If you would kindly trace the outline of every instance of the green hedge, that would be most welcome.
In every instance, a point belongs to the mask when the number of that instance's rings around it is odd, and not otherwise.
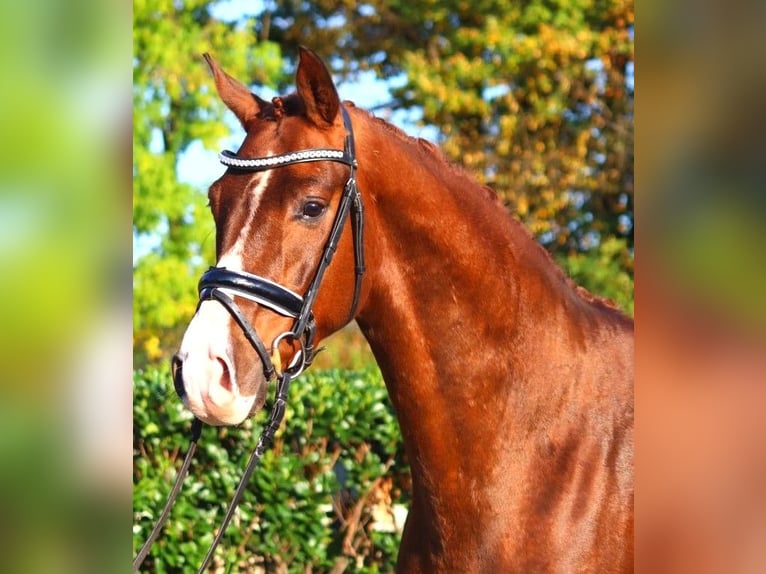
[[[380,375],[375,368],[359,372],[329,371],[307,372],[291,385],[289,407],[274,446],[264,455],[212,565],[227,572],[257,571],[322,572],[386,572],[394,570],[401,525],[394,529],[384,520],[392,515],[394,506],[409,506],[408,469],[404,460],[399,428]],[[145,572],[196,571],[220,522],[266,418],[266,411],[237,428],[204,427],[195,460],[170,518],[141,570]],[[181,406],[166,371],[134,372],[134,462],[133,527],[134,555],[145,539],[162,507],[187,448],[191,416]]]

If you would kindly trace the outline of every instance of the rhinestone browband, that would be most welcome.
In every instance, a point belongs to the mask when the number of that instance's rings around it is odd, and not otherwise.
[[[220,163],[233,168],[248,169],[271,168],[277,166],[298,162],[328,160],[339,161],[343,163],[350,163],[349,159],[344,151],[333,149],[313,149],[308,150],[258,158],[242,158],[228,150],[221,152],[218,156]]]

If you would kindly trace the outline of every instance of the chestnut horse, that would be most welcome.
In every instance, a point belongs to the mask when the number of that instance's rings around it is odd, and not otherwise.
[[[209,188],[210,206],[216,227],[217,266],[202,278],[208,290],[217,284],[236,308],[204,296],[172,364],[177,393],[200,420],[217,425],[240,423],[263,407],[270,378],[284,366],[296,375],[310,360],[313,344],[355,319],[374,353],[398,417],[412,474],[412,501],[398,557],[399,572],[632,572],[633,548],[633,323],[608,304],[572,285],[530,234],[508,214],[493,193],[447,162],[433,144],[412,137],[340,99],[327,68],[315,54],[302,47],[296,74],[296,93],[266,102],[228,75],[207,55],[219,95],[247,132],[238,152],[221,154],[227,172]],[[337,228],[340,210],[362,219],[365,224]],[[310,298],[309,312],[296,335],[298,307]],[[339,240],[334,259],[325,248],[334,232]],[[247,295],[247,285],[277,295]],[[292,152],[314,150],[314,157]]]

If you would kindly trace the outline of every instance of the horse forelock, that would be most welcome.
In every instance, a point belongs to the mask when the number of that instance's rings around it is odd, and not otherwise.
[[[289,94],[272,98],[271,102],[263,102],[259,111],[245,126],[245,130],[249,133],[252,129],[257,129],[257,123],[261,121],[277,121],[286,116],[288,117],[305,115],[305,105],[302,99],[297,93],[294,92]]]

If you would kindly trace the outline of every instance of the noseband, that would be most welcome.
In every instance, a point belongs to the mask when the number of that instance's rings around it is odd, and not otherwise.
[[[336,250],[346,221],[351,213],[355,263],[355,286],[349,316],[352,320],[358,307],[364,270],[363,231],[363,208],[355,177],[357,164],[351,123],[346,108],[340,106],[346,132],[343,150],[327,149],[311,149],[260,158],[242,158],[229,151],[223,151],[219,156],[220,162],[232,170],[243,172],[260,172],[301,163],[324,161],[342,163],[349,166],[349,174],[335,217],[332,228],[313,278],[303,296],[271,280],[245,272],[212,267],[201,278],[198,285],[200,301],[216,300],[229,311],[260,358],[266,380],[281,376],[273,364],[272,358],[278,351],[277,346],[283,339],[299,343],[299,349],[287,369],[293,379],[312,363],[316,352],[314,345],[316,326],[313,314],[313,307],[323,278]],[[281,334],[272,342],[270,354],[255,330],[234,301],[232,295],[253,301],[281,315],[294,319],[291,330]]]
[[[359,302],[364,271],[363,232],[363,208],[355,177],[357,165],[352,127],[346,108],[340,105],[346,133],[343,150],[327,149],[311,149],[260,158],[242,158],[229,151],[223,151],[219,156],[220,162],[232,170],[240,172],[258,172],[306,162],[327,161],[342,163],[349,167],[349,176],[344,188],[332,227],[313,278],[302,296],[279,284],[263,277],[245,272],[212,267],[201,276],[198,287],[201,302],[215,300],[224,306],[237,323],[261,360],[266,380],[277,379],[274,403],[268,420],[260,436],[218,531],[198,572],[202,573],[207,568],[243,494],[250,477],[266,449],[271,444],[284,416],[290,382],[312,363],[316,353],[314,346],[316,329],[313,308],[323,277],[333,258],[347,219],[351,214],[355,264],[355,286],[349,314],[349,320],[355,316]],[[235,301],[234,296],[253,301],[274,312],[293,319],[292,329],[276,337],[271,344],[271,354]],[[192,424],[192,436],[187,454],[166,503],[151,533],[133,561],[133,573],[138,570],[167,518],[187,472],[201,432],[202,422],[195,418]],[[280,341],[289,340],[300,345],[290,364],[284,369],[276,369],[271,357],[277,355]]]

